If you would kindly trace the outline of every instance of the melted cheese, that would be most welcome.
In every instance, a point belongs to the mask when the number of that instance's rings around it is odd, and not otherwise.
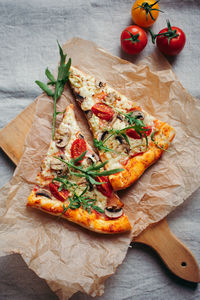
[[[48,185],[54,177],[57,177],[57,173],[50,168],[51,160],[54,156],[57,156],[61,149],[57,147],[55,141],[51,141],[47,154],[43,161],[41,165],[41,171],[37,178],[37,182],[40,186],[44,187]],[[71,136],[69,141],[65,148],[62,150],[62,154],[65,156],[65,160],[67,161],[71,160],[71,147],[73,142],[77,139],[77,135],[80,133],[80,129],[77,124],[75,118],[74,112],[72,108],[69,108],[67,112],[64,116],[63,120],[59,127],[60,130],[71,129]],[[105,209],[107,201],[107,197],[97,190],[98,189],[94,186],[93,190],[91,191],[88,190],[84,195],[92,199],[96,199],[95,205],[100,207],[101,209]],[[74,175],[71,175],[68,171],[67,176],[70,182],[78,184],[85,180],[85,178],[81,178]],[[86,186],[85,184],[81,184],[76,190],[76,194],[79,195],[83,192]],[[89,145],[87,145],[88,149],[87,157],[90,154],[94,154],[94,160],[98,161],[99,157],[94,153]],[[52,199],[53,207],[59,207],[61,202],[52,195]],[[90,165],[90,161],[86,158],[82,161],[82,166],[85,168]],[[45,201],[49,201],[46,197],[42,197],[42,205],[45,204]],[[73,196],[73,192],[69,192],[69,197]],[[62,204],[69,203],[68,199]]]
[[[97,85],[95,78],[89,75],[83,73],[77,69],[72,67],[71,69],[70,80],[73,87],[73,80],[77,81],[77,75],[79,78],[80,87],[76,90],[78,94],[85,98],[81,103],[81,108],[84,110],[90,110],[95,103],[101,101],[97,98],[92,96],[99,93],[99,91],[103,92],[107,95],[104,99],[104,102],[116,109],[116,114],[118,109],[122,112],[127,112],[135,106],[139,106],[137,104],[127,99],[127,97],[121,94],[111,87],[104,83],[101,88]],[[137,153],[146,151],[146,142],[145,138],[141,139],[136,139],[129,137],[130,147],[130,151],[127,155],[126,149],[122,147],[119,142],[116,138],[116,134],[107,141],[105,145],[112,149],[116,152],[105,152],[102,150],[99,152],[104,153],[105,160],[109,160],[107,167],[109,169],[122,167],[121,162],[133,155]],[[104,131],[112,128],[118,130],[125,128],[131,125],[124,121],[117,119],[112,122],[108,122],[100,119],[94,115],[90,118],[89,123],[95,137],[101,137]],[[152,132],[154,129],[154,122],[155,118],[144,111],[144,125],[152,127]],[[151,139],[148,135],[148,143],[150,143]]]

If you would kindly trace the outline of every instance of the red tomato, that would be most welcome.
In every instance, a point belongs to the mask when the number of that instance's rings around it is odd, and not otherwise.
[[[64,201],[68,198],[69,194],[69,191],[64,189],[61,190],[63,191],[58,191],[59,187],[59,184],[54,182],[55,183],[51,182],[49,185],[49,188],[53,196],[59,200],[63,202]]]
[[[97,185],[97,189],[104,195],[108,197],[111,197],[113,192],[112,187],[109,181],[108,177],[104,176],[98,176],[96,179],[96,181],[101,182],[107,182],[100,185]]]
[[[81,154],[87,150],[87,145],[84,139],[83,138],[79,138],[77,139],[72,143],[71,150],[71,157],[75,159],[79,157]]]
[[[149,27],[154,24],[154,23],[158,17],[159,13],[159,6],[158,2],[160,1],[152,0],[136,0],[132,8],[131,14],[132,12],[132,18],[134,23],[142,27]]]
[[[128,27],[123,31],[122,30],[121,39],[121,46],[124,51],[129,54],[137,54],[142,51],[145,47],[147,43],[147,35],[145,31],[141,28],[135,25],[132,25]]]
[[[140,135],[132,128],[126,130],[126,134],[130,137],[136,139],[141,139]],[[147,126],[142,129],[145,129],[144,133],[148,136],[151,134],[152,128],[149,126]],[[142,132],[142,136],[144,137],[144,135]]]
[[[153,44],[154,43],[156,38],[156,44],[160,51],[165,54],[173,56],[179,54],[184,47],[186,40],[186,38],[185,34],[180,28],[176,27],[171,27],[171,25],[169,21],[167,21],[167,25],[169,26],[165,28],[159,32],[160,33],[156,35],[151,32]]]
[[[101,119],[108,121],[112,120],[114,113],[113,109],[107,105],[103,103],[96,103],[91,109],[94,114]]]

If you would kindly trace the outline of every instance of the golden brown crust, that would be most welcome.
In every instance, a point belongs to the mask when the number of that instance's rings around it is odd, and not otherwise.
[[[151,142],[149,146],[149,150],[141,155],[130,158],[126,165],[122,167],[125,169],[122,172],[115,174],[109,176],[110,183],[115,191],[127,188],[131,185],[143,174],[146,169],[158,160],[164,151],[158,147],[157,147],[155,143]],[[167,150],[169,144],[173,139],[175,135],[175,130],[169,125],[164,122],[156,120],[154,122],[157,132],[154,137],[159,146]]]
[[[63,213],[64,208],[62,202],[58,202],[53,200],[35,195],[35,191],[33,190],[28,198],[27,206],[33,207],[41,210],[53,215],[61,217],[70,221],[78,224],[92,231],[100,233],[108,234],[112,234],[125,232],[131,230],[131,226],[127,216],[123,214],[120,218],[114,219],[110,219],[105,216],[93,211],[90,215],[85,209],[85,211],[81,208],[73,210],[69,209]],[[67,204],[64,205],[67,207]]]

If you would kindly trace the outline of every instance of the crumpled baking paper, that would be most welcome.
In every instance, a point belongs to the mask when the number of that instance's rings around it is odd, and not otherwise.
[[[20,253],[27,264],[40,277],[45,279],[52,290],[62,299],[67,299],[79,290],[92,296],[103,295],[105,279],[114,273],[125,257],[131,239],[143,231],[147,226],[160,220],[185,200],[200,184],[200,128],[199,123],[200,107],[196,99],[191,96],[182,86],[171,69],[169,64],[161,54],[155,53],[141,62],[138,66],[111,55],[91,42],[77,38],[73,38],[64,45],[63,49],[72,59],[73,65],[90,74],[108,83],[134,101],[136,101],[149,113],[173,126],[176,130],[176,136],[168,152],[164,153],[161,159],[147,170],[143,176],[131,187],[118,193],[125,204],[125,210],[129,217],[133,226],[132,232],[120,235],[108,236],[96,234],[64,220],[59,219],[31,208],[26,208],[27,198],[35,182],[35,178],[39,170],[40,163],[46,152],[51,138],[51,130],[53,103],[51,98],[43,94],[37,98],[37,103],[34,121],[26,142],[23,156],[10,182],[1,189],[0,226],[0,248],[1,254]],[[58,103],[58,110],[62,111],[68,103],[74,103],[76,110],[76,116],[83,133],[92,145],[92,138],[85,117],[75,102],[74,98],[68,85],[66,85],[64,92]]]

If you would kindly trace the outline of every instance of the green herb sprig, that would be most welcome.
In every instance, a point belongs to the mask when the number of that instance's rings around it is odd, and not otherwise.
[[[97,212],[104,213],[104,210],[103,210],[99,207],[95,205],[96,201],[96,199],[93,199],[86,196],[84,196],[88,189],[88,185],[80,195],[77,195],[75,191],[73,195],[73,196],[68,198],[69,202],[69,205],[67,206],[66,207],[63,203],[63,211],[61,215],[63,215],[69,208],[72,209],[76,209],[82,207],[84,211],[87,210],[90,215],[91,213],[91,209],[93,209],[97,211]]]
[[[75,183],[73,183],[68,180],[67,176],[57,176],[59,177],[55,177],[52,181],[52,182],[56,181],[60,183],[61,183],[61,184],[58,190],[59,192],[63,190],[63,189],[67,190],[71,190],[69,191],[74,192],[74,187],[75,189],[79,186]]]
[[[136,119],[136,118],[132,117],[132,119],[134,118],[136,121],[135,125],[130,126],[123,128],[120,130],[116,130],[114,129],[108,130],[108,133],[112,133],[102,142],[101,140],[99,141],[95,139],[94,140],[94,146],[98,148],[100,150],[104,150],[104,152],[106,152],[111,151],[116,153],[116,152],[105,145],[105,142],[109,139],[114,135],[118,135],[123,137],[126,141],[129,146],[130,146],[130,142],[128,137],[126,133],[126,130],[130,129],[134,129],[138,135],[141,137],[142,141],[144,136],[146,143],[146,150],[148,147],[148,139],[146,134],[146,130],[147,131],[151,130],[146,128],[145,127],[144,123],[140,120]]]
[[[48,96],[52,97],[54,101],[53,118],[53,122],[52,127],[53,125],[52,134],[52,139],[54,139],[55,135],[55,130],[56,116],[63,112],[57,112],[56,109],[56,104],[58,99],[59,99],[63,92],[64,88],[65,85],[68,80],[70,72],[69,72],[71,65],[71,57],[65,65],[66,54],[63,54],[63,51],[59,43],[58,44],[60,56],[60,64],[58,68],[58,72],[57,79],[55,79],[53,75],[49,70],[48,67],[45,71],[45,73],[49,81],[47,85],[43,83],[40,81],[35,81],[35,82]],[[55,86],[55,91],[53,91],[47,86],[50,85]]]
[[[93,140],[94,144],[95,147],[100,150],[104,150],[104,152],[115,152],[114,150],[109,148],[110,147],[105,146],[106,141],[110,138],[113,134],[109,136],[104,140],[102,141],[103,140],[99,140],[99,141],[96,139]]]
[[[60,158],[55,156],[57,159],[65,163],[68,167],[70,174],[75,176],[78,177],[85,177],[88,183],[92,185],[99,185],[105,183],[103,182],[99,182],[94,179],[98,176],[108,176],[122,171],[125,170],[121,168],[109,170],[99,171],[109,162],[107,161],[106,161],[102,163],[94,163],[93,165],[86,168],[83,168],[83,166],[79,166],[77,165],[84,157],[87,151],[87,150],[81,154],[78,158],[74,159],[72,159],[68,162]],[[79,172],[75,172],[71,170],[74,169],[78,171]]]
[[[156,140],[155,142],[154,136],[158,131],[157,130],[153,132],[150,137],[151,137],[151,139],[158,148],[160,149],[168,152],[168,150],[163,147],[165,146],[160,146]]]

